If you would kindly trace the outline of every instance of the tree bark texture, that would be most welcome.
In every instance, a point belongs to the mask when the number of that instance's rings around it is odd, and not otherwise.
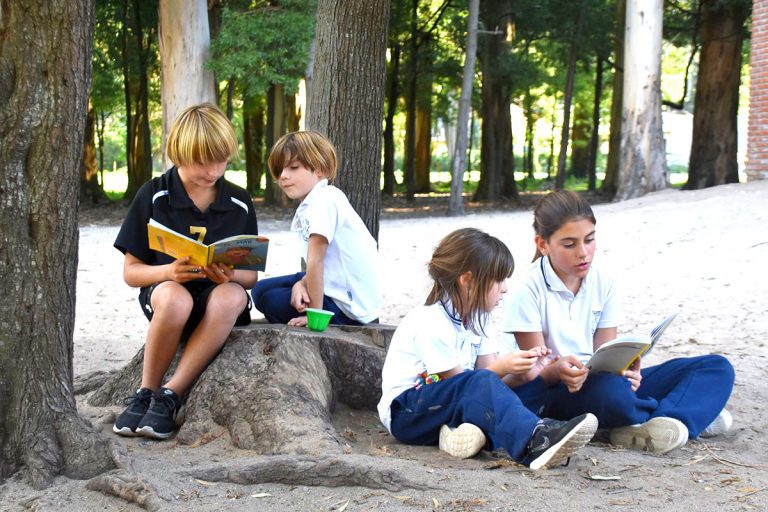
[[[335,404],[341,402],[358,409],[375,409],[381,394],[381,371],[393,328],[388,326],[331,328],[322,333],[313,333],[304,329],[262,324],[233,331],[222,351],[192,387],[182,414],[186,418],[176,438],[180,443],[191,445],[205,443],[227,433],[235,447],[253,450],[261,454],[306,454],[340,453],[340,438],[329,421]],[[87,399],[92,406],[107,406],[120,404],[127,391],[135,388],[140,384],[143,356],[143,348],[128,365],[111,377]]]
[[[689,163],[689,174],[686,189],[696,189],[738,182],[737,141],[737,123],[742,47],[745,30],[744,23],[749,13],[749,6],[744,3],[719,4],[712,0],[703,3],[700,33],[701,49],[695,99],[692,141]]]
[[[618,173],[621,149],[621,140],[623,101],[624,61],[624,40],[626,21],[626,0],[616,0],[616,26],[613,51],[614,62],[612,86],[611,111],[609,142],[609,150],[606,163],[606,173],[600,188],[601,193],[612,197],[616,194]]]
[[[344,455],[344,457],[328,456],[317,457],[295,456],[274,456],[253,463],[221,464],[185,471],[186,476],[210,482],[224,482],[248,485],[271,483],[279,483],[290,485],[336,487],[345,486],[364,487],[372,489],[384,489],[394,492],[399,492],[405,489],[425,490],[437,488],[410,479],[393,470],[382,469],[372,466],[368,457]]]
[[[452,168],[451,173],[451,189],[449,205],[449,215],[464,215],[463,200],[463,178],[466,166],[467,152],[469,141],[468,125],[470,120],[471,104],[477,49],[477,35],[479,15],[479,0],[469,0],[469,10],[465,59],[463,69],[462,82],[456,126],[456,140],[451,161]]]
[[[475,199],[495,200],[504,197],[516,198],[518,194],[514,177],[514,159],[510,110],[511,92],[510,78],[502,74],[504,67],[501,62],[507,52],[511,52],[509,45],[501,34],[485,34],[479,56],[482,78],[482,99],[480,115],[482,119],[481,138],[481,173]],[[507,0],[496,0],[491,2],[486,2],[480,12],[480,17],[486,27],[497,27],[499,19],[510,12]]]
[[[0,299],[0,420],[0,479],[20,470],[34,487],[44,487],[59,473],[74,478],[87,478],[113,466],[105,442],[86,421],[78,417],[73,394],[72,363],[78,240],[77,223],[78,196],[90,74],[94,9],[91,1],[19,0],[0,4],[0,174],[0,215],[3,219],[0,248],[0,275],[6,288]]]
[[[668,174],[662,126],[660,81],[663,4],[663,0],[627,0],[624,63],[624,84],[621,151],[616,199],[623,200],[641,196],[666,187]]]
[[[216,92],[213,74],[203,66],[208,58],[210,47],[210,35],[206,0],[159,0],[159,43],[161,63],[161,80],[163,119],[163,149],[169,131],[177,115],[186,108],[192,105],[207,102],[216,104]],[[170,163],[166,161],[164,168],[170,167]]]
[[[317,7],[316,38],[316,53],[307,127],[325,134],[336,147],[339,157],[339,167],[336,183],[345,193],[373,236],[378,237],[380,205],[381,142],[386,58],[386,47],[390,0],[319,0]]]

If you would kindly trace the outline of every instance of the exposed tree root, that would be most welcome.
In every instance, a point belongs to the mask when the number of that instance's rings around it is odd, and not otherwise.
[[[86,483],[87,489],[118,497],[128,502],[134,503],[150,511],[159,510],[162,501],[154,487],[137,474],[133,468],[130,457],[117,442],[109,441],[110,450],[113,461],[118,469],[96,476]]]
[[[75,395],[80,395],[88,393],[103,386],[106,381],[116,373],[116,369],[108,372],[99,370],[82,375],[76,376],[74,379],[74,391]]]
[[[292,456],[273,456],[257,462],[241,465],[222,465],[185,472],[183,475],[211,482],[228,482],[246,485],[268,483],[277,483],[295,485],[337,487],[342,486],[355,486],[399,492],[405,489],[425,490],[440,488],[410,480],[399,475],[396,471],[376,468],[373,464],[356,461],[351,457],[342,458],[331,456],[312,457]]]
[[[118,497],[126,501],[137,504],[147,510],[152,511],[160,510],[161,504],[161,500],[152,486],[137,475],[129,472],[124,469],[117,469],[93,478],[86,483],[87,489]]]

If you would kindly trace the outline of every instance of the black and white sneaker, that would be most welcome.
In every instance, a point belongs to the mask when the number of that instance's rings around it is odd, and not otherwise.
[[[181,398],[172,390],[161,386],[159,391],[153,395],[150,406],[136,429],[136,434],[155,439],[166,439],[172,436],[177,429],[176,420],[176,416],[181,405]]]
[[[153,393],[151,389],[146,388],[136,389],[134,394],[126,398],[124,402],[127,406],[125,410],[117,417],[112,430],[120,436],[134,437],[139,435],[136,430],[140,422],[149,408]]]
[[[527,459],[531,470],[536,470],[560,465],[577,450],[589,442],[597,430],[598,420],[593,414],[587,413],[574,418],[568,421],[561,421],[550,419],[543,419],[541,423],[536,426],[528,445]]]

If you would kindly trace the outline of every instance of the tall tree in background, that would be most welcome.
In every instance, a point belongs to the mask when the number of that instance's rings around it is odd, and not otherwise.
[[[122,45],[123,23],[122,14],[125,4],[124,0],[97,1],[95,8],[94,41],[93,49],[91,99],[93,113],[96,157],[100,180],[99,185],[103,188],[103,176],[105,165],[105,134],[107,121],[121,117],[127,106],[124,86]],[[81,203],[86,200],[81,189]],[[151,65],[157,60],[152,58]]]
[[[317,9],[315,61],[307,127],[325,134],[335,144],[340,160],[337,184],[348,196],[352,205],[365,223],[374,238],[378,238],[380,198],[381,144],[387,33],[390,0],[319,0]]]
[[[19,470],[37,488],[48,485],[60,473],[72,478],[88,478],[113,466],[106,443],[90,424],[77,415],[73,387],[73,341],[78,240],[77,223],[78,190],[89,89],[93,23],[93,3],[88,0],[53,2],[46,0],[17,0],[0,4],[0,190],[1,241],[0,272],[6,291],[0,298],[0,403],[0,479]]]
[[[148,76],[150,63],[153,59],[153,41],[155,37],[155,1],[123,0],[121,10],[123,21],[121,35],[123,73],[127,130],[126,139],[126,152],[128,175],[128,184],[124,198],[130,201],[144,182],[151,178],[152,168],[151,140],[149,118],[149,81]]]
[[[481,135],[481,176],[474,199],[496,200],[500,197],[517,197],[517,191],[514,179],[514,157],[510,108],[514,76],[513,69],[513,61],[510,48],[514,26],[510,0],[489,0],[482,3],[479,16],[485,30],[482,38],[478,45],[478,55],[482,77],[482,82],[480,116],[482,120]]]
[[[624,72],[624,40],[626,21],[626,0],[616,0],[615,22],[613,49],[613,56],[614,60],[613,71],[610,126],[609,143],[609,149],[607,159],[605,176],[600,188],[601,193],[611,197],[615,196],[618,186],[618,172],[621,152]]]
[[[700,30],[701,51],[695,97],[692,142],[689,163],[689,174],[685,189],[696,189],[729,183],[739,182],[737,155],[737,121],[742,53],[742,44],[745,34],[744,24],[749,14],[751,0],[732,0],[728,1],[702,0],[702,16]]]
[[[163,129],[163,148],[168,133],[175,118],[181,111],[189,106],[205,102],[216,103],[216,91],[212,72],[204,67],[209,55],[210,47],[210,35],[206,0],[160,0],[159,9],[159,40],[161,68]],[[167,163],[164,168],[171,164]]]
[[[466,160],[468,141],[468,125],[471,103],[477,47],[477,36],[479,12],[479,0],[469,0],[469,13],[467,31],[467,41],[462,86],[456,125],[457,131],[455,149],[452,158],[451,187],[449,210],[449,215],[463,215],[463,177],[466,166]]]
[[[80,192],[79,196],[80,204],[95,204],[106,201],[106,196],[99,182],[99,162],[97,158],[96,139],[96,113],[90,100],[88,104],[86,122],[84,136],[84,146],[80,177]]]
[[[666,187],[668,174],[662,128],[660,79],[661,71],[661,51],[663,16],[663,0],[626,0],[626,22],[624,64],[624,84],[622,128],[621,159],[619,167],[617,199],[622,200],[640,196]]]
[[[303,75],[311,71],[308,62],[311,52],[310,47],[314,37],[315,0],[282,0],[237,9],[231,4],[222,10],[222,24],[220,34],[212,43],[212,58],[208,66],[220,76],[226,76],[236,83],[237,92],[242,98],[243,137],[246,159],[247,189],[253,194],[259,189],[267,153],[276,138],[284,134],[286,129],[298,129],[295,108],[290,105]],[[280,189],[273,184],[270,176],[267,172],[265,201],[280,204],[287,199]]]
[[[582,37],[584,24],[587,16],[588,4],[588,0],[581,0],[579,9],[577,13],[574,30],[569,47],[565,89],[564,93],[563,120],[561,132],[560,147],[555,185],[555,189],[562,189],[565,182],[566,164],[566,160],[570,138],[570,120],[577,59]]]

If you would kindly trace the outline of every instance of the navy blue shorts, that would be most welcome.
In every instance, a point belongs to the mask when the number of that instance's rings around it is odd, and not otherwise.
[[[184,329],[182,338],[185,339],[193,332],[201,320],[206,310],[208,297],[217,284],[207,280],[205,281],[192,281],[182,284],[189,292],[193,299],[193,307]],[[162,283],[158,282],[148,287],[142,288],[139,295],[139,303],[147,319],[151,321],[153,315],[153,311],[151,305],[151,295],[155,288]],[[249,325],[251,320],[250,315],[251,303],[250,296],[247,291],[243,287],[243,291],[247,298],[247,304],[236,320],[235,326],[244,326]]]

